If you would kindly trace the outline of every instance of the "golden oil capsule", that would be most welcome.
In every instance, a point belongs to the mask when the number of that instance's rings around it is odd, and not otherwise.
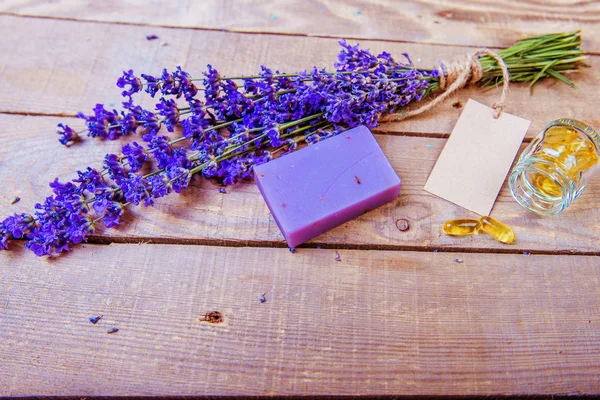
[[[444,233],[451,236],[466,236],[476,234],[481,228],[481,224],[479,220],[473,219],[453,219],[455,220],[450,220],[444,223],[443,228]]]
[[[544,135],[544,142],[550,145],[557,144],[562,144],[571,142],[577,140],[579,136],[578,132],[572,128],[555,126],[555,127],[548,128]]]
[[[535,187],[539,192],[545,196],[552,198],[557,198],[562,196],[562,190],[560,186],[553,180],[546,175],[542,174],[535,174],[533,177],[532,182]]]
[[[481,226],[483,231],[497,240],[503,243],[507,244],[511,244],[516,239],[516,235],[512,229],[506,225],[488,216],[485,216],[480,219]]]

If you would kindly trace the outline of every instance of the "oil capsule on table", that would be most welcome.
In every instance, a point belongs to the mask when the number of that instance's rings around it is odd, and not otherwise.
[[[485,216],[480,219],[481,225],[481,229],[486,233],[494,238],[500,242],[507,244],[513,243],[516,237],[515,233],[511,228],[504,224],[488,216]]]
[[[479,220],[473,219],[453,219],[455,220],[450,220],[444,223],[443,228],[444,233],[451,236],[466,236],[476,234],[481,228],[481,224]]]

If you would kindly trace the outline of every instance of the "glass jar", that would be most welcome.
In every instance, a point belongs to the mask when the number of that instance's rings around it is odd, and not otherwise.
[[[572,119],[559,119],[550,123],[529,145],[521,155],[509,178],[509,184],[512,195],[521,206],[540,215],[553,215],[562,211],[584,191],[590,176],[598,167],[600,155],[600,137],[596,131],[586,124]]]

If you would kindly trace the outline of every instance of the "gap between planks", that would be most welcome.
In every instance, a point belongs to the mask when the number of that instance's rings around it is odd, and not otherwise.
[[[586,256],[595,257],[600,256],[600,251],[579,251],[574,249],[552,250],[536,250],[511,246],[504,248],[473,248],[457,246],[447,247],[404,245],[350,244],[312,241],[301,245],[297,250],[308,249],[347,250],[378,251],[390,251],[403,252],[408,251],[426,253],[454,253],[536,255]],[[196,239],[149,237],[135,237],[101,236],[91,235],[85,244],[108,245],[114,244],[145,245],[172,245],[203,246],[233,248],[245,247],[250,248],[289,248],[283,240],[279,242],[274,241],[222,239]],[[25,242],[21,238],[13,242]]]
[[[278,36],[304,37],[330,39],[334,39],[338,40],[342,37],[323,34],[311,34],[292,32],[277,32],[261,30],[250,30],[186,26],[177,26],[165,24],[151,24],[135,22],[115,21],[106,21],[90,19],[81,19],[70,17],[44,16],[38,15],[27,15],[10,12],[0,12],[0,15],[23,18],[54,20],[86,23],[149,27],[154,27],[178,30],[212,31],[242,34]],[[501,49],[502,47],[437,42],[424,42],[413,40],[408,40],[384,38],[367,38],[349,35],[344,35],[344,39],[361,41],[364,40],[382,42],[420,44],[434,45],[450,47],[471,48],[475,49],[479,48],[496,49]],[[585,51],[589,55],[600,55],[600,51]]]

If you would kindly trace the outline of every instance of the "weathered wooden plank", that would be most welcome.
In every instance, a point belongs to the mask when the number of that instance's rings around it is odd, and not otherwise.
[[[600,214],[597,200],[600,196],[600,175],[596,175],[583,195],[565,213],[552,217],[539,217],[522,209],[512,198],[505,184],[491,215],[513,226],[519,238],[514,246],[503,245],[484,235],[468,238],[454,238],[443,235],[441,229],[443,222],[451,218],[475,216],[467,211],[424,191],[423,186],[447,139],[377,135],[377,139],[404,183],[398,200],[364,215],[313,240],[313,245],[380,248],[461,249],[493,249],[497,251],[530,251],[599,252]],[[187,192],[159,200],[154,208],[133,208],[121,227],[100,234],[101,240],[171,242],[250,244],[285,246],[282,237],[254,183],[243,183],[227,189],[227,194],[219,193],[217,184],[198,178]],[[51,193],[47,185],[55,177],[66,180],[74,178],[76,169],[83,170],[88,164],[100,168],[104,153],[119,151],[119,142],[101,142],[90,139],[70,148],[61,147],[53,130],[59,118],[0,115],[0,183],[0,215],[6,216],[16,212],[32,210],[35,203]],[[403,233],[396,228],[395,221],[401,218],[408,219],[411,228]],[[9,206],[9,200],[17,194],[22,201]]]
[[[337,55],[338,47],[336,39],[309,38],[266,35],[249,35],[233,33],[61,21],[0,16],[0,53],[10,56],[0,58],[0,112],[50,113],[74,115],[77,111],[89,111],[97,102],[120,105],[120,90],[114,86],[123,69],[133,68],[137,72],[159,73],[162,67],[172,68],[179,64],[199,76],[209,62],[226,74],[254,73],[262,63],[284,71],[297,71],[314,65],[331,67]],[[597,99],[596,86],[600,78],[599,57],[591,57],[592,68],[572,76],[582,89],[576,92],[565,85],[554,82],[541,83],[531,97],[528,85],[512,85],[507,110],[534,121],[528,135],[532,137],[549,121],[562,117],[575,117],[600,126],[600,118],[593,107],[588,107]],[[464,90],[441,105],[434,111],[402,122],[382,125],[381,131],[420,134],[448,135],[462,110],[452,107],[457,100],[464,104],[469,96],[488,105],[497,102],[499,94],[497,90],[485,91],[475,88]],[[468,48],[417,44],[364,41],[363,45],[377,52],[385,50],[397,55],[408,51],[419,66],[432,67],[438,59],[451,59],[472,50]],[[161,40],[147,41],[144,36],[151,33],[159,35]],[[149,96],[143,104],[153,107]]]
[[[507,46],[519,38],[549,32],[582,29],[589,38],[587,46],[590,50],[600,51],[600,5],[593,0],[548,2],[510,0],[506,1],[476,0],[458,2],[417,0],[399,3],[393,0],[365,1],[326,0],[297,2],[256,0],[250,1],[224,2],[220,0],[163,2],[157,0],[140,3],[133,1],[105,1],[101,4],[61,0],[48,3],[31,0],[5,0],[0,6],[0,11],[22,15],[67,18],[79,20],[114,22],[248,32],[266,32],[313,36],[344,37],[472,46]]]
[[[30,254],[0,254],[0,321],[0,395],[25,396],[48,395],[74,396],[189,395],[355,395],[562,394],[599,393],[600,355],[600,259],[586,256],[540,256],[372,251],[340,251],[341,261],[335,261],[333,250],[303,249],[294,255],[283,249],[150,245],[88,245],[81,251],[53,259],[37,259]],[[205,312],[221,311],[224,323],[212,325],[198,320]],[[104,314],[98,325],[92,325],[87,318]],[[106,334],[111,327],[119,328],[118,334]],[[263,292],[267,302],[258,301]]]

